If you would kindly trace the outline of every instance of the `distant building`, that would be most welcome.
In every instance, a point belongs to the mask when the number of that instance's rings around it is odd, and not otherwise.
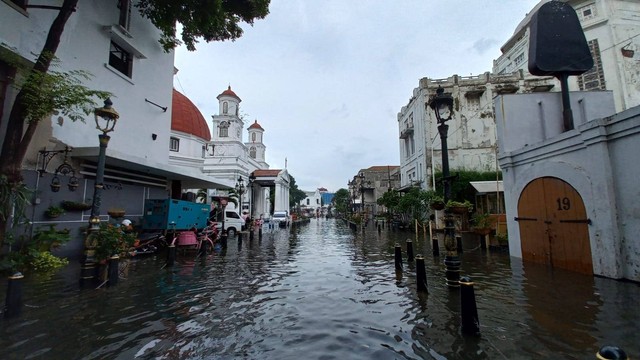
[[[354,174],[353,180],[349,182],[349,190],[354,210],[358,211],[364,209],[366,213],[375,216],[381,214],[385,211],[384,207],[377,204],[377,200],[387,191],[400,188],[399,166],[395,165],[387,165],[385,166],[372,166],[366,169],[361,169],[356,176]]]

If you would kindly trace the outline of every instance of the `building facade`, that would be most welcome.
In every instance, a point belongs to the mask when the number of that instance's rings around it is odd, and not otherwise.
[[[636,239],[640,226],[637,180],[640,175],[640,168],[630,164],[640,145],[640,106],[609,116],[616,109],[612,92],[592,92],[571,93],[572,107],[583,108],[579,116],[574,117],[575,129],[563,131],[562,102],[555,94],[504,95],[496,98],[498,138],[501,143],[499,161],[503,171],[509,247],[510,254],[526,261],[589,274],[640,281],[640,242]]]
[[[581,75],[570,78],[569,85],[571,91],[611,90],[613,94],[617,113],[640,104],[640,41],[640,2],[623,0],[561,0],[574,8],[580,21],[594,61],[593,69]],[[530,36],[529,24],[532,16],[540,6],[551,0],[543,0],[531,10],[514,31],[513,36],[501,47],[502,55],[493,62],[493,74],[506,74],[521,70],[528,76],[529,34]],[[553,91],[560,91],[559,81],[556,80]]]
[[[462,77],[457,75],[444,79],[436,79],[424,78],[420,80],[419,87],[415,88],[408,104],[401,109],[397,116],[400,142],[400,187],[419,186],[424,189],[432,188],[435,183],[434,173],[442,169],[441,141],[437,128],[438,124],[433,112],[428,106],[430,99],[441,86],[446,93],[450,93],[454,100],[453,117],[448,122],[448,151],[450,170],[460,169],[484,171],[499,171],[496,156],[496,138],[492,99],[499,94],[538,92],[549,91],[553,86],[551,77],[536,78],[532,77],[525,78],[522,71],[504,75],[495,75],[488,72],[478,76]]]
[[[100,221],[114,221],[107,212],[111,208],[121,209],[136,225],[142,221],[145,199],[181,198],[186,189],[218,189],[222,192],[235,186],[238,176],[243,176],[246,182],[255,170],[268,168],[262,136],[263,130],[256,121],[249,129],[250,140],[244,145],[241,135],[243,120],[234,118],[222,109],[229,105],[233,116],[241,99],[224,91],[220,98],[220,116],[226,116],[232,127],[233,140],[220,138],[217,127],[214,137],[198,109],[183,95],[173,89],[174,53],[164,51],[159,42],[162,33],[130,6],[132,2],[103,1],[99,2],[80,2],[66,23],[56,55],[59,61],[55,71],[85,70],[94,76],[82,83],[88,88],[110,92],[114,108],[120,115],[106,150],[104,185],[100,209]],[[72,231],[73,236],[82,237],[80,229],[88,224],[90,211],[70,211],[55,219],[46,218],[47,207],[58,206],[63,200],[88,203],[92,202],[99,152],[99,134],[91,114],[82,122],[73,122],[66,115],[55,113],[40,122],[22,165],[25,184],[38,194],[26,212],[34,229],[52,224],[61,224]],[[0,142],[5,136],[8,116],[17,93],[12,83],[15,70],[9,62],[1,60],[8,56],[32,64],[43,46],[51,25],[59,10],[38,6],[28,7],[26,1],[0,1],[0,56]],[[268,187],[275,187],[283,198],[276,201],[288,205],[288,176],[285,170],[278,170],[274,177],[262,177],[252,185],[266,188],[245,193],[245,200],[262,210],[268,210]],[[79,255],[82,243],[68,243],[68,253]],[[64,164],[70,165],[74,172],[62,175],[56,171]],[[73,191],[65,185],[73,178],[79,182]],[[59,191],[52,191],[54,181],[63,184]],[[257,197],[254,202],[248,196]],[[99,100],[97,107],[104,106]]]
[[[400,188],[400,167],[396,165],[389,165],[385,166],[373,166],[359,171],[348,184],[353,209],[356,211],[362,211],[371,216],[381,215],[387,210],[382,206],[377,204],[377,200],[383,196],[385,192]]]

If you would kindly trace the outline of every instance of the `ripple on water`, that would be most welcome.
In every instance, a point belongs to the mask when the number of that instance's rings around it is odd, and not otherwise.
[[[636,308],[640,290],[637,285],[561,272],[523,264],[505,254],[466,251],[462,256],[462,273],[473,278],[482,337],[472,339],[461,337],[459,331],[460,298],[445,285],[443,258],[432,258],[429,241],[414,239],[415,252],[425,254],[429,293],[419,295],[415,289],[415,265],[404,262],[404,271],[396,273],[394,266],[394,243],[405,244],[408,233],[381,231],[355,234],[337,221],[314,221],[298,229],[265,232],[263,239],[239,244],[231,238],[227,249],[206,259],[194,260],[193,254],[182,254],[173,268],[163,269],[164,256],[142,258],[132,263],[128,277],[115,287],[81,291],[74,287],[78,269],[41,279],[28,278],[25,284],[25,307],[20,318],[0,321],[0,359],[45,358],[126,359],[139,358],[170,359],[246,358],[283,359],[395,359],[512,358],[516,359],[561,358],[591,358],[599,346],[610,343],[620,346],[632,354],[640,353],[639,345],[634,340],[640,318]]]

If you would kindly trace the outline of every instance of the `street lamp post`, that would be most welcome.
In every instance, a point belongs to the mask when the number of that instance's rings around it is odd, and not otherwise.
[[[240,213],[242,213],[242,209],[243,201],[242,197],[245,192],[244,180],[243,180],[242,176],[238,176],[237,182],[235,186],[236,193],[238,194],[239,200]]]
[[[253,188],[255,180],[256,180],[256,177],[253,173],[249,175],[248,182],[248,186],[250,191],[249,196],[249,218],[253,219],[253,210],[254,204],[253,200],[254,194],[254,188]]]
[[[361,219],[361,223],[362,227],[364,227],[365,221],[365,196],[364,192],[365,188],[365,176],[364,172],[360,172],[358,176],[359,180],[361,199],[360,213]]]
[[[428,105],[434,111],[438,124],[438,130],[441,140],[442,161],[444,194],[444,201],[446,205],[451,196],[451,177],[449,173],[449,165],[447,141],[448,131],[448,125],[445,123],[452,118],[453,110],[453,98],[449,93],[445,94],[443,88],[439,86],[436,92],[436,95],[431,98]],[[446,269],[446,281],[448,286],[452,288],[459,288],[460,268],[461,261],[458,256],[454,235],[454,221],[453,216],[447,208],[445,208],[444,215],[445,224],[444,239],[446,254],[444,262]]]
[[[81,277],[80,281],[82,286],[87,281],[93,281],[95,278],[96,259],[94,258],[95,252],[95,244],[92,238],[100,226],[100,221],[99,217],[102,191],[104,187],[104,172],[106,156],[106,149],[110,138],[107,134],[113,131],[119,116],[116,110],[112,108],[113,103],[108,97],[104,102],[104,107],[94,109],[96,128],[102,132],[99,136],[99,153],[94,188],[87,238],[85,245],[85,250],[81,272]]]

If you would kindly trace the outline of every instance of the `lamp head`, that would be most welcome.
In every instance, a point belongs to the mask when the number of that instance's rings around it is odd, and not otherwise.
[[[112,108],[113,103],[108,97],[104,102],[104,106],[100,108],[96,108],[94,111],[95,120],[96,124],[96,128],[106,134],[114,130],[115,125],[119,117],[119,115],[116,110]]]
[[[429,107],[433,110],[439,123],[443,123],[451,119],[453,112],[453,100],[452,96],[448,93],[444,94],[444,90],[440,85],[436,91],[436,95],[432,97],[429,103]]]

